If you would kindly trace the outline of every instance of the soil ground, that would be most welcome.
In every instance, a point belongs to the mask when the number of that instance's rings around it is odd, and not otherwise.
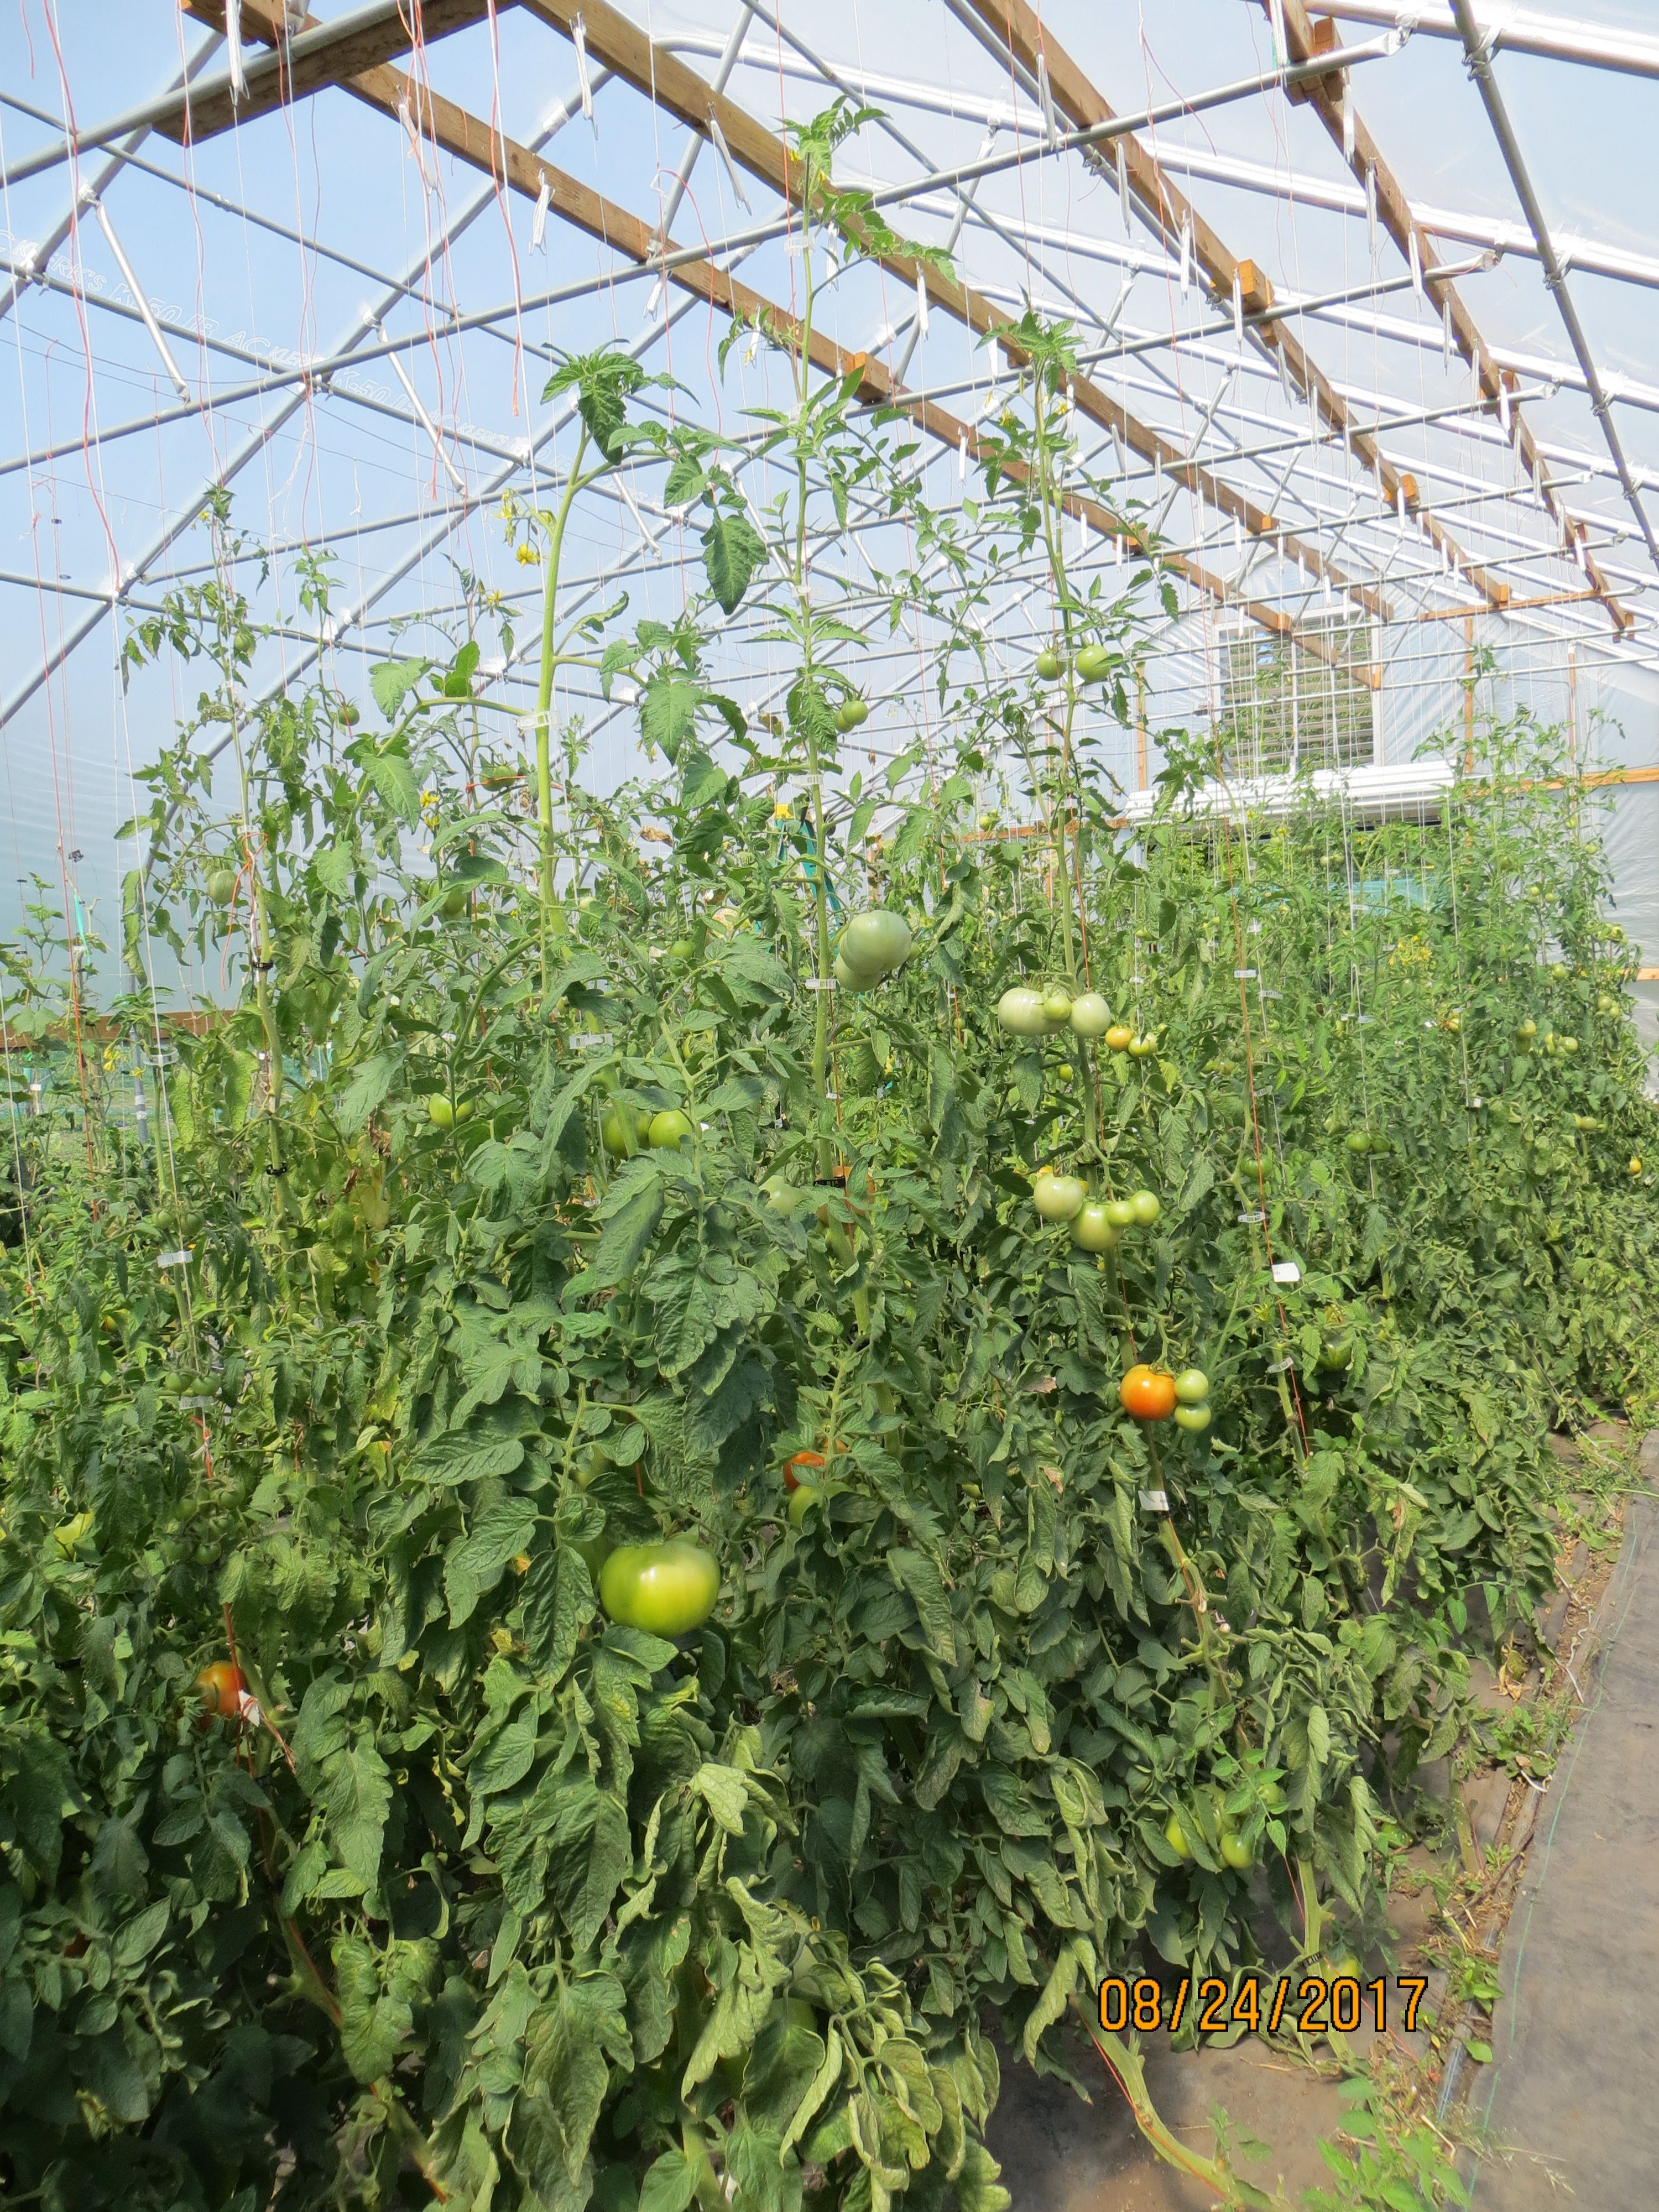
[[[1564,1541],[1554,1599],[1540,1612],[1532,1655],[1510,1649],[1498,1672],[1478,1665],[1474,1687],[1490,1712],[1511,1715],[1510,1759],[1453,1778],[1445,1765],[1419,1773],[1444,1845],[1418,1844],[1396,1863],[1389,1914],[1393,1963],[1374,1953],[1364,1973],[1428,1974],[1422,2029],[1407,2039],[1392,2021],[1383,2051],[1369,2025],[1346,2041],[1346,2063],[1322,2045],[1313,2059],[1255,2040],[1177,2053],[1150,2039],[1144,2047],[1147,2092],[1167,2128],[1202,2158],[1215,2154],[1218,2107],[1237,2171],[1250,2184],[1300,2204],[1304,2189],[1334,2185],[1321,2140],[1344,2155],[1342,2079],[1379,2063],[1390,2075],[1395,2110],[1433,2123],[1474,2192],[1475,2212],[1529,2212],[1544,2205],[1659,2203],[1659,1896],[1650,1879],[1659,1823],[1659,1517],[1650,1496],[1636,1495],[1586,1519],[1583,1536]],[[988,2138],[1018,2212],[1195,2212],[1217,2202],[1212,2188],[1156,2154],[1092,2047],[1081,2041],[1073,2062],[1091,2100],[1005,2058],[1002,2094]],[[1583,1443],[1553,1439],[1567,1474],[1589,1459],[1623,1462],[1603,1492],[1659,1492],[1659,1431],[1637,1449],[1621,1424],[1601,1423]],[[1486,1967],[1503,1992],[1492,2014],[1465,1995]],[[1553,1769],[1547,1751],[1553,1714],[1575,1717]],[[1535,1718],[1542,1788],[1528,1778],[1528,1717]],[[1492,2065],[1468,2059],[1468,2043],[1492,2048]]]

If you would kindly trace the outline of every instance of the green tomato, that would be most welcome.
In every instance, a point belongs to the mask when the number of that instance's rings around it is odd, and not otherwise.
[[[1346,1139],[1346,1146],[1350,1152],[1358,1155],[1367,1154],[1372,1148],[1372,1139],[1365,1131],[1355,1129],[1349,1132]]]
[[[1569,1034],[1559,1039],[1559,1049],[1568,1054],[1576,1054],[1579,1048],[1579,1042],[1576,1036]]]
[[[1176,1378],[1175,1390],[1177,1401],[1185,1405],[1197,1405],[1206,1400],[1209,1395],[1209,1380],[1202,1370],[1194,1367],[1183,1371]]]
[[[1044,681],[1052,681],[1058,678],[1061,665],[1059,655],[1052,647],[1046,647],[1040,649],[1036,656],[1036,666],[1038,677]]]
[[[1047,991],[1043,1000],[1043,1011],[1048,1022],[1054,1026],[1062,1025],[1068,1022],[1072,1010],[1073,1002],[1069,995],[1063,988],[1057,987]]]
[[[1132,1207],[1136,1225],[1148,1229],[1156,1223],[1161,1213],[1161,1204],[1156,1194],[1148,1190],[1141,1189],[1131,1194],[1128,1202]]]
[[[1085,1184],[1075,1176],[1043,1174],[1036,1178],[1033,1193],[1036,1206],[1041,1217],[1046,1221],[1066,1222],[1072,1220],[1082,1208],[1087,1194]]]
[[[860,697],[853,696],[843,701],[835,710],[834,720],[837,729],[844,734],[862,725],[868,718],[869,709],[866,702]]]
[[[1104,1210],[1108,1219],[1121,1232],[1136,1225],[1137,1217],[1133,1200],[1128,1199],[1109,1199],[1104,1202]]]
[[[1176,1425],[1188,1432],[1198,1434],[1206,1431],[1211,1423],[1212,1412],[1207,1403],[1178,1404],[1175,1409],[1174,1417]]]
[[[1122,1232],[1109,1218],[1106,1206],[1099,1202],[1085,1202],[1071,1220],[1072,1242],[1081,1249],[1093,1252],[1102,1252],[1116,1249],[1121,1243]]]
[[[1069,1083],[1073,1079],[1074,1070],[1071,1063],[1062,1061],[1056,1066],[1055,1073],[1057,1079],[1062,1083]]]
[[[1098,992],[1085,992],[1072,1002],[1069,1017],[1071,1027],[1077,1035],[1089,1037],[1103,1036],[1112,1023],[1108,1002]]]
[[[785,1175],[778,1173],[767,1178],[761,1187],[772,1210],[787,1214],[794,1212],[810,1194],[805,1189],[790,1182]]]
[[[688,1116],[678,1108],[661,1110],[650,1118],[647,1141],[652,1147],[678,1152],[684,1139],[693,1134],[693,1125]]]
[[[1158,1041],[1155,1032],[1133,1036],[1127,1048],[1131,1058],[1142,1059],[1153,1056],[1157,1052]]]
[[[1322,1339],[1318,1361],[1320,1367],[1336,1372],[1345,1370],[1352,1362],[1352,1346],[1351,1340],[1341,1334],[1333,1334]]]
[[[823,1503],[824,1492],[818,1485],[799,1482],[789,1497],[787,1512],[791,1526],[801,1527],[808,1510]]]
[[[605,1108],[600,1118],[600,1137],[605,1151],[612,1157],[623,1158],[631,1157],[636,1148],[635,1115],[626,1107],[614,1103]]]
[[[455,1106],[446,1094],[434,1092],[427,1097],[427,1110],[430,1120],[435,1127],[446,1130],[471,1120],[474,1109],[471,1102],[466,1100]]]
[[[613,1621],[668,1638],[681,1636],[699,1626],[712,1611],[719,1594],[721,1571],[714,1556],[702,1546],[682,1539],[664,1542],[618,1547],[605,1559],[599,1577],[599,1596],[605,1613]]]
[[[838,951],[834,957],[833,972],[836,982],[843,988],[860,993],[872,989],[884,978],[879,974],[872,974],[854,969],[849,966],[842,954]]]
[[[455,884],[443,894],[440,902],[440,911],[445,919],[457,920],[467,911],[468,894],[465,888]]]
[[[1006,1032],[1021,1036],[1039,1036],[1048,1034],[1048,1025],[1042,993],[1024,987],[1014,987],[1003,994],[998,1004],[997,1017],[1000,1024]]]
[[[1244,1839],[1233,1832],[1224,1830],[1220,1836],[1220,1854],[1225,1864],[1237,1870],[1246,1870],[1254,1864],[1254,1853]]]
[[[207,877],[205,887],[209,896],[215,903],[222,907],[228,906],[234,894],[237,877],[228,866],[221,866],[213,870]]]
[[[902,915],[883,908],[872,908],[854,916],[842,933],[838,948],[842,957],[854,972],[877,977],[896,968],[908,956],[913,940],[911,928]]]
[[[1113,656],[1104,646],[1095,644],[1084,647],[1077,655],[1075,665],[1079,678],[1085,683],[1098,681],[1108,674],[1113,664]]]
[[[1166,1841],[1182,1860],[1191,1860],[1194,1856],[1193,1848],[1188,1838],[1178,1812],[1172,1812],[1166,1823],[1164,1832]]]

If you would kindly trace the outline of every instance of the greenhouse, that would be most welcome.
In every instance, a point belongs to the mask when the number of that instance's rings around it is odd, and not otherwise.
[[[49,2212],[251,2212],[442,2204],[472,2212],[1437,2212],[1651,2202],[1659,1659],[1659,436],[1650,319],[1659,256],[1631,192],[1659,111],[1659,29],[1638,0],[1569,19],[1491,0],[1182,0],[1168,9],[899,0],[899,17],[777,0],[362,0],[317,16],[300,0],[21,0],[0,32],[0,2200]]]

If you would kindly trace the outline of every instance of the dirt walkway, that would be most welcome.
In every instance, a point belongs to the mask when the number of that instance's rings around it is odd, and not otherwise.
[[[1501,1954],[1493,2066],[1472,2105],[1494,2140],[1475,2179],[1475,2212],[1527,2212],[1560,2206],[1566,2191],[1583,2207],[1659,2203],[1659,1507],[1638,1496],[1626,1508],[1625,1546],[1601,1608],[1604,1626],[1594,1681],[1580,1681],[1588,1703],[1560,1761],[1527,1862]],[[1659,1437],[1648,1438],[1639,1461],[1644,1486],[1659,1490]]]

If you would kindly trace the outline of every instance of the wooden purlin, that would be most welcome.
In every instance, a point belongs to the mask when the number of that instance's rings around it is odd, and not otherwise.
[[[378,65],[342,83],[342,88],[533,202],[546,184],[553,212],[641,266],[661,265],[667,283],[745,322],[765,325],[785,343],[799,344],[800,325],[789,313],[705,259],[666,265],[663,258],[677,250],[652,227],[390,65]],[[815,330],[808,350],[814,366],[837,376],[860,370],[859,397],[872,405],[898,405],[942,445],[980,457],[979,429],[926,400],[912,400],[880,365],[847,350]],[[1334,667],[1348,667],[1317,633],[1304,631],[1279,608],[1230,597],[1226,584],[1194,562],[1172,554],[1163,558],[1166,569],[1277,635],[1294,638],[1302,649]],[[1134,537],[1133,528],[1099,503],[1067,492],[1060,500],[1064,510],[1108,536]],[[277,0],[241,0],[244,32],[276,43]],[[223,0],[179,0],[191,18],[223,32]],[[1371,669],[1368,676],[1374,688],[1380,672]]]
[[[799,167],[781,139],[602,0],[521,0],[527,11],[569,37],[580,21],[586,51],[686,126],[708,139],[716,121],[732,158],[794,205],[800,204]],[[1091,380],[1080,376],[1073,383],[1078,410],[1216,510],[1237,520],[1253,538],[1272,536],[1282,544],[1286,558],[1299,558],[1316,578],[1324,578],[1384,622],[1392,618],[1387,600],[1331,563],[1318,545],[1278,530],[1271,515],[1108,397]],[[1012,360],[1024,358],[1006,337],[1014,320],[975,289],[902,253],[873,257],[913,290],[920,278],[931,302],[979,335],[995,334]],[[1141,542],[1136,526],[1120,518],[1114,532]]]
[[[1026,0],[967,0],[968,5],[1026,72],[1035,76],[1041,54],[1055,109],[1075,129],[1091,129],[1114,119],[1114,112],[1084,70],[1043,27]],[[1220,302],[1230,302],[1237,272],[1253,264],[1233,255],[1194,207],[1165,178],[1158,163],[1132,133],[1123,133],[1102,149],[1101,160],[1109,161],[1118,146],[1124,149],[1129,190],[1156,225],[1166,246],[1174,247],[1188,228],[1194,262]],[[1352,453],[1380,478],[1389,503],[1397,503],[1401,483],[1368,434],[1353,425],[1340,395],[1310,357],[1285,320],[1249,325],[1260,345],[1277,353],[1295,387],[1304,396],[1311,392],[1322,419],[1334,430],[1346,433]],[[1467,557],[1431,515],[1424,523],[1425,533],[1438,551],[1443,548],[1494,609],[1501,610],[1509,597],[1509,586]],[[1297,58],[1309,58],[1310,45]]]
[[[417,43],[402,10],[389,13],[385,21],[349,31],[296,57],[289,52],[292,36],[327,32],[327,22],[308,15],[299,30],[285,37],[277,36],[276,9],[258,1],[243,13],[246,31],[289,58],[274,70],[267,63],[238,101],[227,90],[206,95],[185,87],[169,112],[155,119],[154,129],[177,143],[193,142],[216,135],[321,88],[368,73]],[[422,46],[489,17],[492,0],[425,0],[419,11],[419,41]],[[213,9],[181,0],[182,12],[224,31],[223,4]]]
[[[1378,221],[1409,262],[1415,237],[1419,266],[1426,270],[1431,266],[1430,236],[1414,221],[1406,193],[1352,104],[1349,91],[1353,150],[1350,167],[1363,185],[1369,170],[1373,177]],[[1454,344],[1476,376],[1484,401],[1497,408],[1504,380],[1453,282],[1425,277],[1425,290],[1443,313],[1449,307]],[[1284,0],[1285,33],[1291,60],[1304,61],[1316,52],[1316,27],[1304,0]],[[1340,79],[1334,95],[1326,78],[1312,80],[1307,103],[1319,116],[1340,154],[1344,145],[1343,100]],[[1630,627],[1634,617],[1618,601],[1586,548],[1583,566],[1593,592],[1620,633]],[[1540,457],[1528,426],[1517,410],[1512,416],[1517,456],[1526,474],[1539,482]],[[1565,538],[1574,529],[1544,475],[1544,500]]]

